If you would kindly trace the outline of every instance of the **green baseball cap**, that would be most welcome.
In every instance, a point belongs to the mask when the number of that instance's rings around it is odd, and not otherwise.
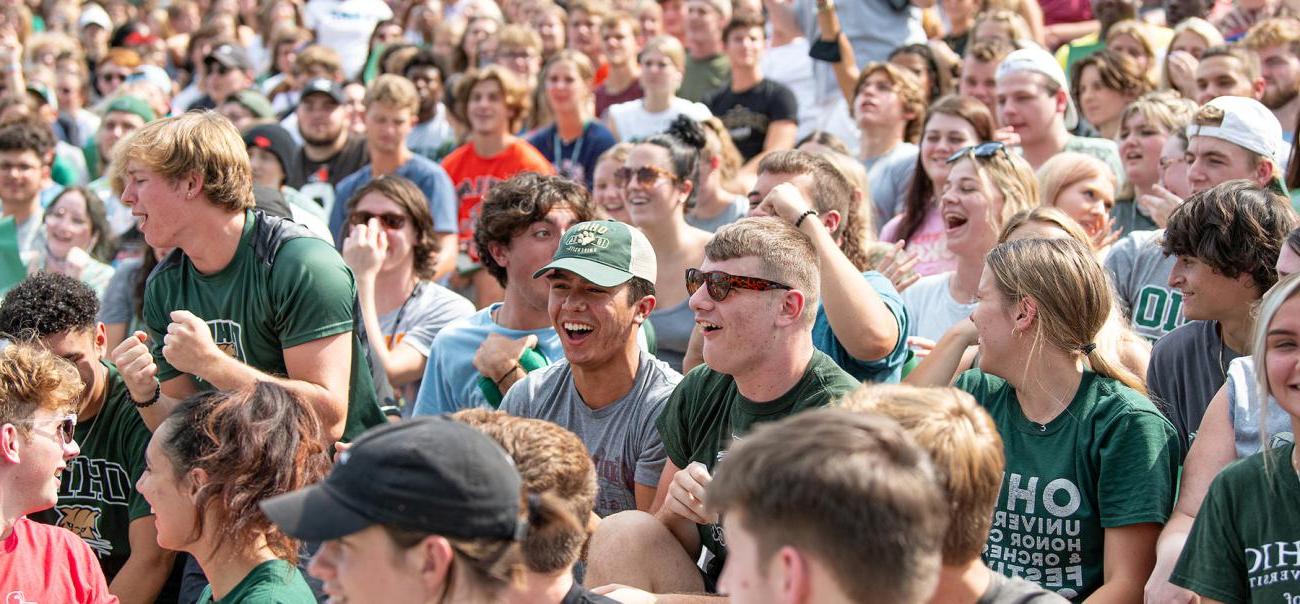
[[[613,287],[624,283],[637,276],[654,284],[657,274],[655,253],[649,241],[638,229],[614,220],[584,222],[573,226],[564,233],[560,244],[551,262],[533,274],[535,279],[554,269],[567,270],[600,287]]]

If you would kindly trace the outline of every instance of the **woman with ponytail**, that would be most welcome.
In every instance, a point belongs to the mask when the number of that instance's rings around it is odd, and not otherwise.
[[[309,574],[323,582],[323,590],[333,601],[498,603],[509,601],[510,591],[524,586],[526,553],[529,535],[584,534],[583,520],[575,517],[566,503],[553,493],[527,495],[517,467],[497,443],[473,427],[441,416],[417,418],[376,427],[362,435],[342,454],[329,476],[322,483],[262,503],[265,512],[284,532],[304,540],[324,542],[309,566]]]
[[[694,313],[688,306],[689,295],[683,277],[687,268],[698,268],[704,259],[704,249],[712,234],[689,225],[686,220],[686,209],[698,186],[698,149],[703,145],[704,134],[699,124],[687,116],[680,116],[670,124],[668,133],[655,135],[634,146],[623,167],[616,175],[616,181],[624,186],[626,203],[632,223],[644,233],[654,249],[657,259],[656,305],[649,317],[657,338],[657,357],[680,372],[695,320]]]
[[[711,232],[746,216],[750,208],[747,196],[749,186],[737,181],[742,162],[741,156],[723,122],[714,116],[700,122],[702,138],[694,138],[694,128],[675,128],[669,132],[696,147],[699,155],[697,179],[698,185],[685,221],[692,226]]]
[[[260,500],[297,490],[322,478],[330,464],[323,445],[324,431],[314,412],[291,392],[270,382],[259,382],[254,386],[232,392],[208,391],[185,400],[155,431],[145,453],[146,467],[136,487],[153,508],[159,547],[192,554],[209,583],[197,601],[204,603],[273,602],[315,604],[315,598],[296,566],[299,542],[279,529],[257,508]]]
[[[993,417],[1005,444],[1006,471],[984,558],[994,570],[1024,577],[1075,601],[1093,597],[1106,601],[1141,601],[1143,586],[1154,565],[1156,539],[1172,508],[1178,460],[1178,439],[1173,427],[1146,397],[1142,382],[1113,355],[1097,347],[1095,341],[1110,314],[1112,296],[1105,272],[1086,245],[1070,239],[1024,239],[1001,244],[988,253],[977,293],[977,306],[971,317],[981,349],[978,368],[962,374],[953,385],[970,393]]]

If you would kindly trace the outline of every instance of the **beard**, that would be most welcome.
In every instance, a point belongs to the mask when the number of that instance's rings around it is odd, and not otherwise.
[[[1271,110],[1274,110],[1282,107],[1300,95],[1300,79],[1285,89],[1274,88],[1270,89],[1266,88],[1261,103]]]
[[[327,133],[323,136],[312,136],[299,125],[299,131],[305,144],[316,146],[323,146],[333,144],[345,130],[345,126],[341,125],[331,133]]]

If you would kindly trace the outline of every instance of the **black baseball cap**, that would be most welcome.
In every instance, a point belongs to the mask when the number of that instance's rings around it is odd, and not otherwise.
[[[325,481],[260,503],[266,516],[291,537],[309,541],[334,540],[377,524],[457,538],[481,538],[522,539],[527,525],[520,517],[522,481],[511,459],[499,445],[474,428],[443,417],[420,417],[393,424],[380,425],[366,432],[341,456]]]
[[[327,94],[337,103],[342,104],[346,101],[342,86],[337,82],[328,78],[314,78],[306,83],[300,93],[300,100],[304,100],[309,96],[313,94]]]

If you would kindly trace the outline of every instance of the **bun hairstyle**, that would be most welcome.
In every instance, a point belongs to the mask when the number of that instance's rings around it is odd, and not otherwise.
[[[641,143],[659,146],[668,151],[672,172],[681,181],[690,181],[693,186],[691,195],[687,202],[687,208],[693,205],[695,191],[698,187],[698,162],[700,153],[707,143],[706,135],[701,125],[684,114],[676,117],[665,132],[648,137]]]

